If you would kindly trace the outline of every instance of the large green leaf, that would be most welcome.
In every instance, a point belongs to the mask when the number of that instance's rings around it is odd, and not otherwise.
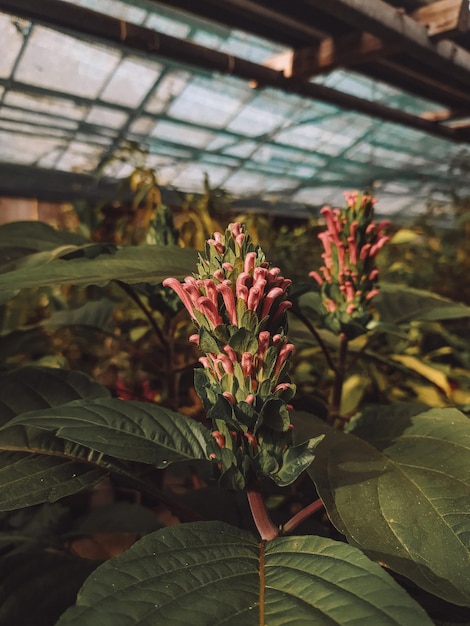
[[[54,502],[59,499],[90,488],[100,481],[104,475],[103,471],[89,464],[69,459],[52,456],[46,456],[29,452],[0,452],[0,483],[2,487],[0,491],[0,510],[7,511],[35,505],[44,502]]]
[[[180,414],[155,404],[121,400],[113,398],[101,398],[94,400],[79,400],[45,410],[28,412],[8,422],[7,427],[19,425],[52,431],[58,437],[81,445],[113,457],[166,467],[170,462],[203,459],[207,459],[206,449],[209,431],[203,425]]]
[[[426,320],[431,321],[465,318],[470,317],[470,307],[428,291],[415,289],[401,285],[397,285],[390,283],[380,283],[380,294],[374,298],[374,304],[379,312],[381,321],[385,322],[402,323],[417,320]]]
[[[67,326],[88,326],[101,329],[105,328],[112,314],[116,308],[116,302],[105,297],[98,300],[89,301],[80,307],[73,309],[69,309],[58,311],[52,314],[51,317],[43,321],[41,324],[47,328],[51,328]]]
[[[60,231],[56,230],[46,223],[38,221],[19,221],[0,225],[0,248],[21,248],[33,251],[41,251],[52,250],[60,246],[69,245],[78,246],[89,243],[83,236],[65,231]]]
[[[0,387],[2,391],[0,398],[0,426],[12,418],[28,411],[47,408],[85,397],[92,398],[109,397],[110,393],[106,388],[96,383],[86,375],[80,372],[42,367],[31,367],[27,366],[10,372],[0,374]]]
[[[428,626],[431,622],[422,609],[377,565],[368,560],[360,551],[345,544],[320,537],[286,537],[260,543],[249,533],[219,522],[203,522],[163,529],[140,540],[130,550],[100,566],[89,578],[79,593],[76,606],[68,609],[56,626],[153,626],[157,624],[172,626],[187,624],[241,626],[276,626],[314,624],[319,626],[344,625],[362,626],[367,623],[376,625]]]
[[[311,416],[295,424],[300,437],[317,435],[325,431],[327,435],[317,448],[315,460],[308,470],[335,526],[347,536],[349,542],[361,548],[372,558],[403,574],[428,591],[455,604],[466,605],[470,603],[470,467],[470,420],[456,409],[438,409],[414,416],[415,407],[392,406],[367,412],[354,431],[370,441],[332,430]]]
[[[52,284],[103,285],[113,280],[120,280],[127,283],[159,283],[169,276],[180,278],[192,273],[197,261],[197,253],[193,250],[172,246],[142,245],[144,246],[131,246],[117,250],[114,254],[103,254],[94,259],[82,258],[65,261],[60,259],[38,262],[36,267],[29,266],[0,274],[0,303],[10,298],[18,289],[47,286]]]

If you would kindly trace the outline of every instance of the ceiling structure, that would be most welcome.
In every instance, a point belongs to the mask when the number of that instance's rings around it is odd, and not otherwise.
[[[450,191],[470,195],[470,21],[468,0],[396,0],[387,3],[377,0],[223,0],[0,0],[0,194],[63,200],[109,193],[109,179],[127,175],[140,155],[132,146],[146,150],[146,164],[156,169],[161,185],[185,191],[200,191],[206,173],[212,186],[221,186],[251,208],[263,206],[286,213],[303,213],[306,207],[341,202],[342,189],[372,187],[380,199],[379,212],[391,215],[412,216],[422,211],[432,193],[444,200]],[[98,184],[93,176],[98,170],[107,176]]]

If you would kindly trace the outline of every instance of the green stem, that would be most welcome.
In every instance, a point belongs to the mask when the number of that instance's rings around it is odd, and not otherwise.
[[[281,533],[283,535],[291,532],[299,525],[309,517],[324,507],[323,501],[319,498],[304,508],[296,514],[282,526]]]
[[[153,330],[157,336],[164,347],[168,347],[168,343],[165,337],[160,328],[156,322],[150,310],[144,303],[140,297],[131,286],[119,280],[114,281],[123,289],[127,295],[131,298],[144,314],[149,322]]]
[[[253,519],[260,535],[262,540],[271,540],[279,536],[279,528],[275,526],[270,517],[265,505],[265,503],[257,481],[253,481],[247,488],[247,495]]]
[[[315,338],[324,355],[328,365],[333,372],[337,373],[337,368],[326,346],[319,333],[311,323],[300,311],[296,310],[291,310],[291,313],[297,317],[306,327]]]
[[[338,362],[335,372],[335,376],[330,413],[328,420],[329,425],[336,425],[340,414],[340,409],[342,393],[346,369],[346,361],[348,345],[348,341],[347,337],[343,332],[339,336],[340,342]],[[339,423],[343,423],[341,419]]]

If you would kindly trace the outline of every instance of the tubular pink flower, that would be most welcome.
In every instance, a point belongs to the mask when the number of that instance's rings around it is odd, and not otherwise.
[[[236,403],[235,399],[233,395],[233,394],[228,391],[225,391],[221,394],[226,398],[227,398],[230,403],[230,404],[235,405]]]
[[[337,306],[335,301],[331,299],[327,299],[325,303],[325,305],[329,312],[333,312],[336,310]]]
[[[245,399],[245,402],[251,405],[253,405],[255,398],[254,394],[248,394]]]
[[[218,295],[216,286],[213,280],[209,279],[208,279],[204,281],[204,286],[207,298],[208,297],[217,307],[218,301]]]
[[[249,273],[250,271],[254,269],[256,257],[256,252],[250,252],[245,255],[244,271]]]
[[[228,374],[233,375],[234,371],[233,364],[232,360],[226,355],[224,354],[218,354],[215,360],[217,364],[222,366],[224,373]]]
[[[367,301],[371,300],[373,298],[380,293],[379,289],[374,289],[372,290],[366,294],[365,299]]]
[[[235,239],[236,242],[241,249],[243,242],[245,238],[245,234],[244,233],[240,233]]]
[[[253,434],[248,431],[244,433],[244,436],[252,447],[254,455],[255,454],[256,454],[258,450],[258,443],[256,438]]]
[[[292,385],[289,383],[280,383],[274,388],[274,392],[283,391],[291,388]]]
[[[223,434],[218,431],[214,431],[210,433],[212,437],[213,437],[220,448],[225,448],[225,438]]]
[[[226,262],[222,264],[222,268],[227,271],[233,271],[234,268],[232,264],[227,262]]]
[[[241,365],[243,373],[245,377],[252,377],[254,372],[254,368],[253,355],[249,352],[243,352],[241,359]]]
[[[320,269],[321,273],[322,272],[326,282],[331,283],[332,281],[331,273],[330,273],[329,269],[325,266],[321,266]]]
[[[262,291],[254,287],[249,290],[247,302],[247,307],[249,310],[256,311],[261,300],[262,296]]]
[[[345,290],[346,300],[349,302],[353,301],[355,293],[354,292],[354,287],[352,283],[348,281],[345,285]]]
[[[212,368],[212,364],[208,357],[201,357],[198,359],[205,369],[210,369]]]
[[[346,312],[348,315],[352,315],[356,309],[356,308],[355,304],[351,303],[346,307]]]
[[[235,351],[231,346],[227,345],[225,345],[223,349],[224,351],[232,362],[235,363],[237,362],[237,355]]]
[[[274,371],[274,374],[277,375],[280,371],[282,367],[294,351],[294,345],[290,343],[285,343],[282,347],[278,355]]]
[[[262,319],[268,315],[274,302],[278,297],[283,295],[284,291],[279,287],[275,287],[268,292],[265,296],[262,307],[260,317]]]
[[[190,298],[186,292],[183,286],[177,279],[173,278],[168,278],[163,281],[163,286],[168,287],[174,290],[181,300],[183,304],[192,318],[195,319],[193,303],[192,303]]]
[[[235,238],[241,234],[243,234],[241,224],[240,222],[237,222],[230,224],[229,228],[231,234],[233,238]]]
[[[369,255],[371,247],[371,245],[370,243],[366,243],[361,249],[360,256],[360,260],[364,261]]]
[[[225,248],[223,244],[215,239],[208,239],[207,242],[210,245],[215,248],[217,252],[221,255],[223,255]],[[214,236],[218,234],[214,233]]]
[[[378,253],[385,245],[390,239],[390,238],[386,236],[381,236],[375,244],[371,247],[369,255],[373,257],[377,255]]]
[[[322,232],[318,234],[318,237],[321,241],[323,245],[325,252],[325,258],[331,258],[332,249],[331,248],[331,240],[328,232]]]
[[[213,274],[214,278],[221,282],[224,280],[224,274],[222,270],[220,269],[218,269],[213,272]]]
[[[236,304],[235,300],[234,295],[231,288],[226,284],[222,283],[217,286],[217,290],[221,293],[226,309],[230,324],[235,325],[238,323],[237,316]]]
[[[347,191],[343,193],[344,197],[345,197],[347,206],[350,208],[354,207],[357,201],[359,195],[357,191]]]
[[[371,281],[373,281],[377,278],[379,274],[379,270],[376,268],[369,273],[369,274],[367,278]]]
[[[238,276],[236,280],[235,290],[237,298],[241,298],[246,301],[248,297],[248,289],[247,282],[251,277],[250,273],[245,272],[241,272]]]
[[[318,272],[314,271],[310,271],[308,275],[315,280],[321,286],[323,285],[324,281],[323,279]]]
[[[219,315],[217,306],[207,297],[201,296],[198,300],[197,309],[207,318],[214,328],[219,325],[224,323],[220,315]]]
[[[269,331],[263,331],[259,333],[258,338],[258,357],[262,360],[269,346],[270,335]]]
[[[348,239],[349,261],[350,265],[357,265],[357,244],[354,238],[350,236]]]
[[[197,345],[199,345],[200,337],[199,339],[199,334],[195,333],[196,334],[192,334],[189,338],[189,340],[191,343],[195,343]]]
[[[271,319],[271,324],[274,324],[288,309],[292,307],[292,302],[286,300],[282,302],[276,307],[276,308],[275,312]]]

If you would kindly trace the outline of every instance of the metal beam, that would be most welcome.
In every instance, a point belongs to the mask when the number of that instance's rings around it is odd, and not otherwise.
[[[365,100],[315,83],[286,77],[283,73],[238,57],[211,49],[102,14],[98,13],[57,0],[41,0],[40,4],[33,0],[0,0],[0,10],[58,29],[82,38],[97,40],[109,45],[130,51],[147,59],[152,56],[158,58],[162,57],[187,65],[238,77],[250,81],[260,87],[270,87],[311,99],[327,102],[345,110],[351,110],[371,117],[378,118],[456,142],[468,142],[470,137],[467,131],[457,131],[376,102]],[[467,76],[470,82],[470,71]],[[338,0],[329,0],[334,3]]]

